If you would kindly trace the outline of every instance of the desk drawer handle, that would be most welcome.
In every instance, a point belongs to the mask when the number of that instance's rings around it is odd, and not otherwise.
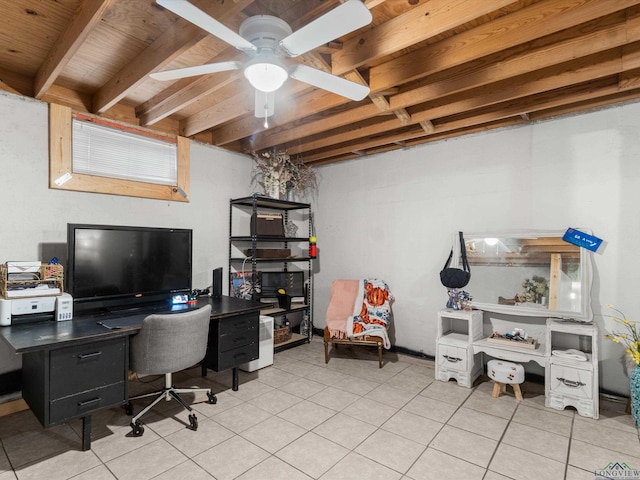
[[[87,406],[101,401],[101,397],[97,397],[92,399],[78,402],[78,406],[82,408]]]
[[[557,377],[557,380],[561,382],[566,386],[568,387],[575,388],[586,386],[586,384],[579,381],[575,381],[569,380],[566,379],[561,377]]]
[[[237,353],[234,355],[234,359],[235,359],[246,356],[246,352],[240,352],[242,353]]]
[[[448,361],[454,363],[461,361],[462,361],[462,359],[457,357],[447,356],[449,355],[443,355],[443,359],[444,358]]]
[[[234,342],[238,342],[246,339],[246,337],[244,336],[238,336],[240,337],[235,337]]]
[[[100,351],[91,353],[85,354],[79,354],[78,357],[79,360],[83,360],[93,358],[98,357],[102,355],[102,352]]]

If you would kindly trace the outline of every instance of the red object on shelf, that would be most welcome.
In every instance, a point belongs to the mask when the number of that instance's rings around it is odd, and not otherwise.
[[[309,257],[313,259],[317,257],[317,252],[316,237],[311,236],[313,237],[310,237],[309,250]]]

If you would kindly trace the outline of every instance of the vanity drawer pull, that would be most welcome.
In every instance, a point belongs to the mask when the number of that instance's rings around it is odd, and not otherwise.
[[[560,377],[557,377],[557,380],[561,382],[566,386],[568,387],[575,388],[586,386],[586,384],[582,382],[578,381],[568,380],[564,378]]]
[[[462,358],[449,356],[450,355],[443,355],[443,359],[444,358],[448,361],[454,363],[461,361],[462,361]]]
[[[102,354],[102,352],[100,351],[96,351],[98,352],[94,352],[85,354],[78,354],[78,359],[81,360],[89,359],[101,356]]]
[[[97,397],[92,399],[78,402],[78,407],[85,407],[92,404],[99,402],[102,400],[101,397]]]

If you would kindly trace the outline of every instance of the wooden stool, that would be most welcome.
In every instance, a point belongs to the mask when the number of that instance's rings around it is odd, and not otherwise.
[[[498,398],[501,392],[506,392],[506,384],[512,385],[516,399],[521,402],[523,398],[519,384],[524,381],[524,369],[522,365],[499,360],[490,360],[487,364],[487,375],[495,381],[492,393],[492,398]]]

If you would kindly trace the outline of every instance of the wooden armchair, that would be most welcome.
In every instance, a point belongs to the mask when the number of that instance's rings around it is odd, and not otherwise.
[[[375,336],[366,336],[354,338],[347,337],[347,318],[353,314],[355,303],[358,295],[359,285],[359,280],[336,280],[332,283],[330,299],[326,314],[326,326],[324,330],[324,341],[325,363],[329,362],[329,344],[337,345],[366,346],[375,346],[378,350],[378,354],[379,368],[382,368],[383,339]]]

